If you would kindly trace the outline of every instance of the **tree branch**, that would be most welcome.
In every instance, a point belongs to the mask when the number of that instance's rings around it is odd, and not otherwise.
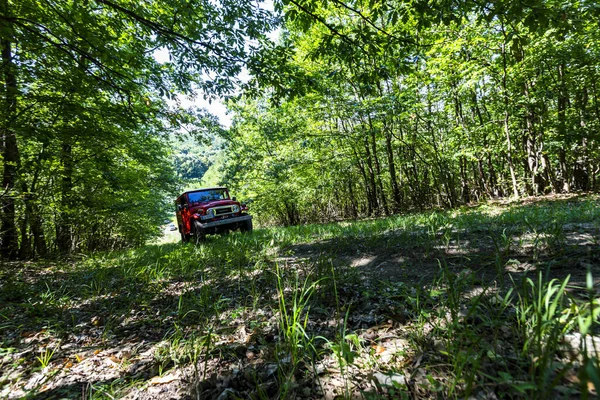
[[[334,34],[338,36],[348,43],[357,46],[359,45],[354,40],[349,38],[348,36],[341,33],[334,27],[326,22],[324,19],[312,12],[294,0],[289,1],[304,12],[309,15],[316,20],[321,23],[326,27]]]
[[[406,44],[417,45],[417,43],[411,40],[404,38],[400,38],[388,32],[382,28],[378,27],[371,19],[366,16],[359,10],[354,8],[339,0],[331,0],[336,4],[337,4],[358,15],[368,24],[374,28],[378,31],[395,40],[406,43]]]

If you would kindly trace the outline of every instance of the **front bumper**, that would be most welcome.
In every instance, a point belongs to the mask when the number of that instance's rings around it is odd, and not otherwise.
[[[252,215],[244,215],[244,216],[229,218],[224,219],[216,221],[209,222],[205,222],[199,221],[202,228],[203,229],[207,229],[225,225],[235,224],[252,219]]]

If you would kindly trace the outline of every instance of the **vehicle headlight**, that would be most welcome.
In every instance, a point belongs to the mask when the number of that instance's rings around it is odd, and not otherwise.
[[[235,213],[239,212],[240,209],[238,205],[234,205],[232,208],[233,212]]]
[[[206,215],[212,217],[214,216],[214,209],[210,209],[208,210]]]

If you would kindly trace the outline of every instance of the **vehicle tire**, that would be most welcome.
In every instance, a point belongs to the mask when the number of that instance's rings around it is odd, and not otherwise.
[[[241,232],[248,232],[248,233],[252,232],[253,228],[252,221],[250,218],[249,220],[243,221],[241,226],[240,229]]]
[[[206,235],[206,234],[199,221],[194,221],[193,226],[194,224],[194,232],[196,243],[198,243],[204,240]]]

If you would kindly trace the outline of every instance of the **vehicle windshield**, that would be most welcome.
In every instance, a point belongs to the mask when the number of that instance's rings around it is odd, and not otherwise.
[[[189,203],[198,203],[219,200],[223,200],[228,199],[227,193],[225,189],[210,189],[212,190],[207,190],[188,193],[188,199]]]

